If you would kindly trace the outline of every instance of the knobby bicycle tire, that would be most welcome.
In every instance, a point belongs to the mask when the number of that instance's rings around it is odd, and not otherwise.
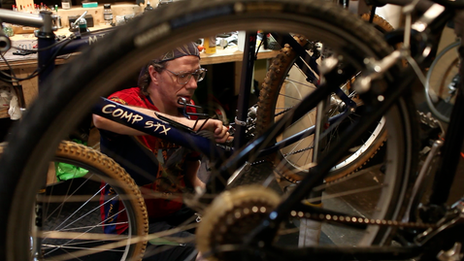
[[[62,137],[66,136],[73,127],[97,100],[99,96],[104,96],[121,87],[121,80],[130,77],[151,59],[176,46],[195,39],[221,32],[241,30],[295,32],[314,38],[323,40],[330,36],[342,41],[333,41],[333,50],[350,48],[349,43],[355,43],[364,46],[362,55],[380,57],[387,54],[388,45],[382,41],[375,31],[351,14],[340,11],[337,7],[317,1],[307,1],[294,0],[283,2],[274,0],[262,1],[249,1],[215,0],[211,1],[194,0],[185,2],[174,3],[137,17],[114,32],[110,33],[97,44],[85,50],[70,63],[61,68],[46,81],[46,87],[15,129],[9,138],[10,144],[0,162],[1,192],[0,210],[4,213],[0,218],[0,260],[28,260],[28,241],[29,229],[26,225],[30,219],[32,206],[23,203],[32,203],[42,177],[32,175],[37,169],[45,169]],[[387,206],[380,215],[384,218],[398,219],[401,203],[405,196],[408,174],[412,167],[413,155],[412,138],[417,137],[411,134],[410,115],[407,103],[401,100],[396,108],[392,110],[395,115],[397,126],[390,127],[399,131],[390,134],[392,139],[398,139],[397,148],[403,156],[400,162],[391,162],[389,171],[399,173],[391,177],[391,190],[388,194],[389,199],[383,202]],[[354,62],[358,65],[362,64],[358,59],[361,54],[350,56],[350,52],[357,53],[357,50],[345,50],[347,61]],[[373,35],[368,39],[379,39],[365,44],[365,35]],[[380,229],[374,228],[376,234],[386,235]],[[387,75],[387,79],[392,79],[392,75]]]
[[[98,259],[110,257],[114,260],[141,260],[146,247],[146,241],[142,240],[134,241],[132,243],[124,242],[127,238],[146,236],[148,231],[148,220],[144,200],[138,187],[126,171],[113,160],[105,155],[89,147],[69,141],[62,141],[59,146],[53,158],[52,169],[47,176],[47,182],[43,181],[44,187],[37,195],[36,211],[38,215],[32,221],[38,225],[34,229],[38,233],[37,237],[31,234],[31,248],[41,253],[38,259],[45,260],[65,260],[77,258],[81,253],[75,251],[86,251],[85,258]],[[127,221],[120,222],[127,224],[127,233],[117,240],[109,239],[113,234],[105,234],[103,231],[109,219],[116,219],[116,215],[110,215],[104,220],[100,212],[102,207],[112,208],[115,199],[125,206],[113,212],[119,215],[127,215]],[[112,196],[103,196],[101,190],[109,187],[114,191]],[[0,157],[2,156],[6,143],[0,146]],[[116,248],[106,247],[112,243],[121,244]],[[107,248],[107,251],[98,250]],[[69,232],[74,234],[65,234]]]

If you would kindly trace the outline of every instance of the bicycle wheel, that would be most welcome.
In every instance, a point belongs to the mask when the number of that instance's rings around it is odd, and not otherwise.
[[[319,39],[343,57],[345,62],[360,72],[364,66],[363,59],[367,57],[381,57],[387,54],[390,49],[373,28],[367,26],[358,18],[331,5],[315,1],[292,0],[283,2],[275,0],[263,1],[259,0],[242,2],[230,0],[214,1],[193,1],[177,2],[135,18],[128,24],[109,34],[98,43],[85,50],[69,64],[65,65],[47,81],[48,85],[9,138],[12,141],[0,163],[2,167],[0,171],[2,199],[0,203],[0,210],[7,214],[0,218],[0,240],[1,250],[0,257],[4,260],[28,260],[27,254],[29,229],[23,226],[30,221],[32,205],[19,206],[19,202],[34,202],[35,194],[43,177],[31,175],[32,171],[45,168],[61,138],[67,134],[87,110],[98,100],[98,96],[104,95],[119,87],[123,79],[130,77],[151,59],[176,46],[206,35],[213,35],[221,32],[257,30],[301,33],[311,39]],[[410,112],[401,99],[398,116],[400,120],[392,122],[398,131],[390,135],[393,140],[398,138],[397,147],[388,145],[391,149],[389,167],[383,180],[391,181],[389,186],[381,187],[379,192],[381,204],[376,204],[382,211],[376,211],[374,217],[385,218],[397,218],[399,207],[404,196],[405,183],[413,161],[409,126],[404,127],[409,121]],[[395,78],[390,75],[386,75],[385,82]],[[377,229],[373,234],[386,234]],[[369,244],[374,242],[371,235]]]
[[[73,142],[63,141],[59,146],[47,175],[47,181],[43,181],[44,187],[37,195],[35,206],[35,216],[32,220],[31,251],[30,255],[37,259],[48,260],[141,260],[147,242],[142,240],[130,242],[131,238],[146,236],[148,229],[148,224],[146,211],[143,199],[137,186],[124,169],[111,159],[104,155],[88,147]],[[116,211],[104,218],[101,210],[114,207],[118,204],[122,204]],[[119,236],[108,232],[114,226],[127,230]],[[110,196],[105,196],[102,192],[106,190],[114,191]],[[117,225],[109,221],[118,219],[122,217]],[[0,157],[3,153],[4,146],[0,146]]]
[[[455,100],[457,89],[457,85],[459,81],[458,73],[459,65],[459,60],[457,48],[461,43],[458,41],[447,46],[439,53],[431,65],[427,73],[426,84],[425,83],[426,100],[430,111],[440,120],[446,123],[449,123],[451,113]]]
[[[307,68],[299,68],[303,63],[297,64],[297,59],[301,59],[292,47],[286,44],[270,67],[261,89],[256,120],[256,134],[260,135],[282,115],[287,112],[307,95],[315,90],[316,86],[310,82]],[[385,119],[381,119],[377,125],[372,127],[370,131],[352,147],[343,160],[333,167],[331,173],[325,180],[329,182],[343,177],[363,168],[370,159],[375,156],[378,151],[384,144],[387,134],[384,127]],[[274,156],[280,168],[280,176],[292,182],[296,182],[302,179],[309,170],[313,161],[314,135],[309,135],[299,141],[281,149],[278,157]],[[316,110],[308,114],[306,119],[302,119],[298,125],[290,127],[276,141],[280,142],[284,139],[309,128],[314,127],[316,120]],[[342,112],[346,102],[333,93],[330,101],[328,117],[334,117]],[[323,43],[314,43],[310,44],[308,40],[300,36],[293,37],[302,47],[309,46],[307,52],[313,57]],[[393,30],[392,26],[382,18],[376,15],[373,20],[373,24],[377,30],[383,33]],[[362,106],[362,102],[350,88],[354,78],[339,88],[354,102]],[[329,135],[327,147],[336,140],[339,127]],[[370,16],[366,13],[361,19],[368,21]],[[349,120],[340,127],[349,125]],[[309,71],[312,75],[314,72]]]

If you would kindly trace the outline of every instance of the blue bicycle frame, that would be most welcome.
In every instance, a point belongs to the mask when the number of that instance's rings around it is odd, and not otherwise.
[[[5,22],[40,28],[36,32],[38,47],[37,61],[40,72],[38,75],[39,91],[44,88],[43,82],[55,68],[55,58],[59,55],[69,54],[77,52],[82,47],[93,44],[105,35],[109,31],[113,28],[104,29],[81,34],[80,32],[75,33],[75,38],[61,41],[61,43],[57,41],[54,32],[53,23],[52,12],[48,11],[41,11],[39,15],[20,13],[9,10],[2,10],[2,22]],[[0,41],[4,47],[10,45],[9,39],[5,37],[1,37]]]
[[[54,45],[57,42],[53,33],[41,33],[39,30],[38,39],[38,49],[43,51],[38,51],[38,68],[42,70],[38,77],[39,81],[39,91],[44,88],[43,83],[50,73],[52,73],[55,68],[55,57],[59,55],[71,54],[77,52],[81,48],[86,46],[91,45],[97,41],[112,29],[110,27],[109,29],[105,29],[89,32],[83,34],[77,33],[76,36],[77,38],[70,40],[64,40],[62,44],[59,44]],[[53,45],[54,46],[47,49],[46,48]]]
[[[205,137],[200,136],[187,129],[186,125],[184,129],[179,128],[179,126],[175,127],[167,122],[158,119],[153,116],[141,113],[128,107],[102,97],[100,101],[93,109],[93,113],[111,120],[133,128],[145,133],[177,144],[191,149],[199,151],[205,155],[222,155],[226,149],[223,147],[215,145],[212,141]]]

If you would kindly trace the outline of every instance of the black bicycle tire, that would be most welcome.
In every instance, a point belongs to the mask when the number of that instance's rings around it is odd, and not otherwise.
[[[287,44],[281,48],[280,52],[274,59],[269,68],[260,90],[256,120],[256,135],[261,135],[268,127],[274,123],[274,114],[277,101],[281,88],[286,76],[292,67],[297,57],[297,55],[291,46]],[[359,156],[346,166],[338,168],[330,173],[325,182],[331,182],[351,174],[361,169],[376,155],[380,148],[384,145],[387,135],[385,131],[381,130],[371,145],[363,153],[359,153]],[[287,164],[281,164],[280,176],[294,183],[302,179],[304,175],[292,175],[292,166],[287,166]],[[393,27],[385,20],[382,17],[375,15],[372,23],[376,29],[383,33],[393,30]],[[307,40],[300,36],[294,36],[295,39],[303,48]],[[365,14],[360,17],[365,21],[369,21],[370,14]],[[279,161],[283,159],[284,155],[279,155],[277,159],[275,154],[272,159]]]
[[[148,233],[148,217],[143,197],[138,187],[128,173],[117,163],[112,159],[105,155],[89,147],[70,141],[62,141],[59,145],[53,160],[57,162],[61,162],[74,165],[91,171],[104,180],[110,180],[113,188],[117,194],[123,195],[131,195],[124,198],[128,216],[130,217],[131,229],[136,236],[145,237]],[[147,242],[142,240],[132,245],[127,253],[127,260],[141,260],[145,251]],[[6,143],[0,146],[0,158],[3,153],[6,146]]]
[[[0,217],[0,260],[27,260],[27,252],[27,228],[21,228],[20,224],[24,224],[24,218],[30,214],[29,207],[17,205],[18,197],[33,198],[33,189],[40,177],[30,177],[31,170],[43,168],[62,138],[72,127],[73,122],[77,122],[92,104],[98,100],[98,96],[107,94],[116,88],[120,79],[131,75],[152,57],[159,55],[174,45],[180,44],[187,40],[228,30],[264,29],[269,31],[277,29],[285,31],[293,27],[301,28],[305,31],[301,26],[309,22],[338,20],[358,30],[357,35],[373,34],[372,30],[364,27],[363,22],[350,14],[342,12],[331,5],[315,1],[305,1],[295,0],[284,2],[271,0],[267,1],[217,1],[191,1],[179,3],[182,8],[176,3],[158,9],[141,17],[136,18],[116,32],[108,34],[100,43],[84,51],[70,64],[64,66],[48,80],[45,88],[38,98],[39,102],[33,105],[9,138],[11,142],[0,162],[2,166],[0,188],[2,195],[0,210],[8,214]],[[371,47],[377,51],[386,48],[386,43],[380,41]],[[338,33],[351,38],[342,27]],[[307,12],[312,12],[313,17],[306,16]],[[328,23],[321,23],[325,26],[332,26]],[[74,108],[86,108],[78,111]],[[315,31],[323,36],[322,32]],[[146,58],[138,60],[141,56]]]

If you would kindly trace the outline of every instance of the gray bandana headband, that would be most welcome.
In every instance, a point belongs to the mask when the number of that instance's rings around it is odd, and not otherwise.
[[[175,59],[180,57],[192,55],[192,56],[196,56],[200,58],[200,54],[197,45],[192,42],[178,47],[164,54],[160,57],[153,60],[154,63],[159,63]]]
[[[142,68],[139,75],[139,80],[148,70],[149,65],[153,63],[159,63],[169,61],[180,57],[192,55],[192,56],[196,56],[200,59],[200,53],[196,44],[192,42],[191,42],[184,45],[178,47],[170,51],[169,51],[158,58],[152,60],[150,64],[147,65]]]

